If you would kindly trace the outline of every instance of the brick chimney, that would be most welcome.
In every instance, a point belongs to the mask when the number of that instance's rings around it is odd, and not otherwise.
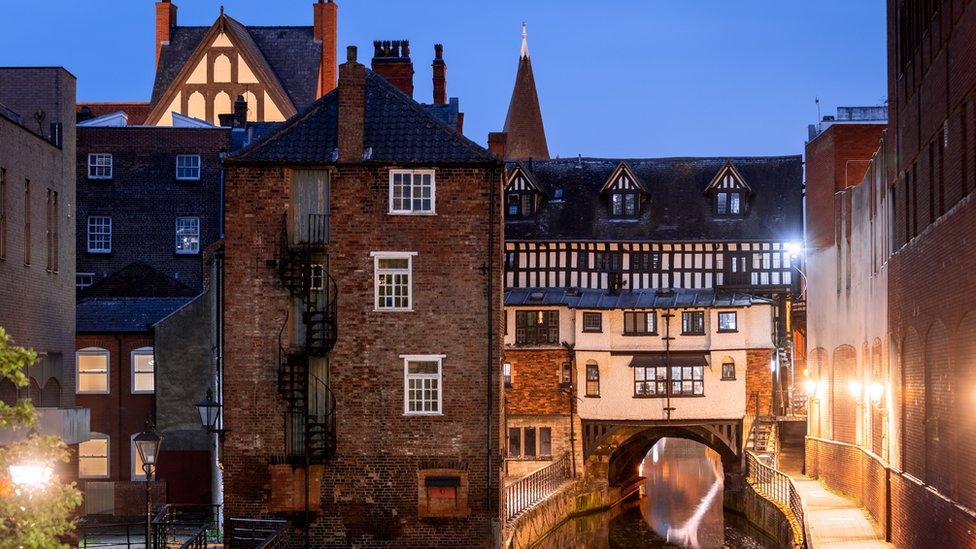
[[[233,105],[234,125],[236,127],[244,127],[247,122],[247,110],[248,106],[246,101],[242,95],[239,94]]]
[[[371,65],[372,70],[381,76],[401,91],[413,98],[413,81],[414,69],[410,58],[409,41],[405,40],[397,40],[395,41],[374,41],[374,55]]]
[[[433,85],[433,103],[436,105],[443,105],[447,103],[446,80],[446,64],[443,59],[443,45],[439,44],[435,44],[434,48],[435,52],[435,58],[432,63]]]
[[[338,133],[339,161],[345,163],[362,163],[364,148],[365,82],[366,68],[357,62],[357,48],[353,46],[347,46],[347,61],[339,67],[338,91],[339,95]]]
[[[507,133],[503,132],[490,132],[488,135],[488,148],[489,152],[495,155],[500,159],[504,159],[507,139]]]
[[[337,66],[337,16],[338,6],[331,0],[318,0],[313,6],[313,38],[322,44],[319,72],[318,96],[321,96],[331,91],[336,87]]]
[[[173,29],[177,24],[177,6],[169,0],[160,0],[156,5],[156,61],[158,65],[162,45],[169,45]]]

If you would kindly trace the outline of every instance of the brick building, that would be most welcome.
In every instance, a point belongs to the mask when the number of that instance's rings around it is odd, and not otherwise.
[[[222,390],[226,436],[223,444],[224,502],[227,516],[284,516],[310,535],[310,546],[381,545],[474,546],[491,539],[499,517],[501,296],[501,192],[503,164],[356,60],[356,49],[350,46],[348,61],[340,67],[338,87],[264,139],[228,159],[224,280],[224,338]]]
[[[76,444],[88,438],[89,410],[76,406],[74,363],[74,242],[73,207],[75,200],[74,162],[75,154],[75,130],[74,117],[75,77],[62,68],[0,68],[0,323],[12,338],[15,345],[33,348],[38,354],[38,362],[29,370],[30,387],[20,393],[7,379],[0,383],[0,399],[9,404],[28,396],[41,411],[41,433],[59,435],[67,444]],[[7,442],[11,433],[0,435],[0,443]]]
[[[974,101],[976,41],[976,1],[888,0],[888,77],[889,119],[886,136],[861,187],[844,196],[833,217],[838,221],[850,217],[852,229],[843,228],[838,264],[851,271],[852,286],[886,275],[876,307],[886,307],[887,352],[875,342],[823,357],[823,365],[836,375],[824,390],[839,394],[844,390],[836,386],[844,372],[852,372],[861,386],[849,382],[847,397],[829,399],[831,415],[850,417],[807,444],[807,469],[862,502],[885,529],[887,536],[897,546],[972,546],[976,520],[976,476],[969,455],[973,452],[972,389],[976,376],[969,366],[976,337],[976,301],[971,290],[976,258],[967,244],[976,222],[972,193],[976,186]],[[871,227],[872,221],[885,229],[878,254],[847,253],[847,240],[855,241],[858,225]],[[870,399],[889,430],[876,433],[871,413],[862,412]],[[878,396],[863,392],[864,381],[879,373]],[[849,275],[840,269],[842,293]],[[866,238],[864,246],[880,244]],[[853,440],[853,447],[837,443]]]

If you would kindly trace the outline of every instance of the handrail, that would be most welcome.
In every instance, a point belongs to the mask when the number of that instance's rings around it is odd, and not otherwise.
[[[281,519],[256,519],[236,518],[232,517],[227,519],[227,538],[228,546],[237,549],[282,549],[288,547],[290,530],[288,522]]]
[[[152,522],[152,547],[169,547],[184,540],[180,546],[189,549],[203,548],[207,546],[208,534],[215,525],[215,521],[218,514],[219,505],[207,504],[165,504],[155,515]]]
[[[797,522],[804,546],[806,546],[806,531],[802,501],[791,478],[784,473],[766,464],[754,452],[746,451],[746,478],[758,494],[788,510]]]
[[[510,521],[522,512],[551,494],[564,482],[572,478],[570,458],[570,454],[567,452],[553,462],[520,479],[505,487],[506,505],[506,522]]]

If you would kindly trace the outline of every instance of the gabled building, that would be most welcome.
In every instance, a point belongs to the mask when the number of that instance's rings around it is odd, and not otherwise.
[[[499,159],[467,139],[385,79],[356,62],[356,48],[349,47],[349,60],[340,67],[339,86],[257,143],[227,158],[224,306],[222,401],[224,506],[227,517],[275,515],[292,519],[316,546],[380,545],[477,547],[492,539],[500,514],[500,365],[502,216],[500,203],[504,166]]]

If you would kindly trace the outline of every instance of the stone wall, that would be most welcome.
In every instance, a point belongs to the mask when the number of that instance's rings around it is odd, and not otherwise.
[[[799,549],[803,547],[802,526],[789,518],[787,511],[771,501],[758,494],[748,482],[743,482],[740,490],[734,490],[727,489],[724,494],[724,507],[743,521],[742,528],[756,530],[765,537],[775,542],[778,547]]]

